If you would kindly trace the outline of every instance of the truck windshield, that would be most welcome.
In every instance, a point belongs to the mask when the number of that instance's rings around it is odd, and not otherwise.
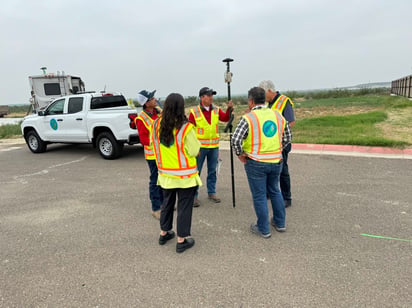
[[[109,96],[93,97],[91,101],[91,109],[97,109],[114,107],[127,106],[127,102],[124,97],[125,96],[119,95],[115,95],[113,96]]]

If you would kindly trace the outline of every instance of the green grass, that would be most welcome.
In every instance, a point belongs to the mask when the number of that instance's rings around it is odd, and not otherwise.
[[[307,100],[300,102],[295,102],[295,108],[305,108],[328,107],[334,107],[338,108],[343,107],[351,107],[355,106],[362,107],[369,107],[380,108],[378,107],[387,108],[404,108],[412,106],[412,102],[406,98],[402,97],[388,96],[373,96],[355,96],[334,98],[312,99]]]
[[[361,97],[356,96],[352,97],[330,98],[318,99],[314,99],[306,100],[302,102],[295,102],[295,108],[305,108],[328,107],[351,107],[356,106],[363,107],[361,106],[378,107],[383,107],[385,104],[385,100],[383,97],[375,96],[367,96]]]
[[[390,88],[366,88],[354,90],[346,89],[341,89],[337,88],[337,89],[324,90],[306,91],[289,91],[284,94],[294,99],[294,98],[303,97],[306,99],[315,99],[334,98],[355,96],[374,95],[389,95],[390,91]]]
[[[367,93],[367,95],[359,95],[359,92],[345,97],[330,98],[321,98],[301,100],[295,100],[295,104],[297,116],[296,124],[293,129],[293,142],[299,143],[338,144],[373,146],[400,147],[400,148],[412,145],[411,138],[400,138],[399,128],[396,123],[409,123],[408,118],[412,116],[412,101],[407,98],[387,95],[378,95],[374,93]],[[233,126],[236,126],[246,106],[242,102],[235,105],[236,119]],[[396,130],[389,136],[380,128],[381,124],[390,125]],[[388,119],[389,113],[402,115],[402,117],[395,120]],[[222,133],[225,124],[221,123],[218,127]],[[310,112],[310,117],[304,116],[309,108]],[[229,138],[223,134],[223,135],[224,140]],[[408,133],[402,130],[402,134],[408,134]],[[408,127],[409,124],[401,126]],[[301,113],[302,118],[298,118]],[[393,135],[394,139],[389,138]]]
[[[404,147],[412,145],[411,138],[398,136],[408,136],[408,130],[402,130],[398,133],[390,131],[392,136],[397,136],[399,140],[393,140],[388,137],[384,137],[384,133],[380,127],[382,123],[386,128],[389,124],[391,129],[408,128],[412,114],[412,101],[406,98],[397,96],[391,96],[386,93],[377,93],[380,91],[347,91],[337,90],[311,94],[313,98],[302,100],[295,100],[295,104],[297,115],[301,107],[303,111],[309,109],[312,117],[302,118],[297,117],[296,124],[293,129],[293,142],[302,143],[337,144],[396,147]],[[247,105],[247,96],[232,96],[235,104],[235,113],[234,130]],[[15,136],[21,136],[20,124],[0,126],[0,138],[7,138]],[[216,104],[226,111],[226,98],[222,96],[215,99]],[[195,96],[186,98],[187,107],[200,103]],[[26,112],[28,106],[11,106],[13,112]],[[226,123],[220,123],[219,128],[223,139],[229,139],[228,134],[223,134]],[[340,115],[340,111],[347,110],[350,106],[352,113],[359,109],[357,114]],[[293,98],[309,96],[304,93],[293,92]],[[394,114],[402,116],[392,120],[388,119],[388,114]],[[338,116],[319,116],[326,111]]]
[[[387,117],[386,111],[373,111],[366,113],[342,116],[328,116],[303,119],[297,122],[293,129],[293,141],[297,143],[337,144],[374,146],[403,147],[409,144],[407,142],[393,140],[382,137],[382,131],[376,127],[376,124],[385,121]]]
[[[20,124],[6,124],[8,125],[4,125],[0,126],[0,139],[15,137],[20,137],[22,136],[20,126]]]

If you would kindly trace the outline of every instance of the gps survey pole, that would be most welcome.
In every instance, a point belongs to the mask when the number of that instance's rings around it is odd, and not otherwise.
[[[234,171],[233,154],[231,140],[232,142],[232,130],[233,124],[232,124],[234,117],[233,111],[232,110],[230,117],[230,118],[223,132],[227,132],[229,129],[230,137],[230,153],[231,169],[232,191],[232,200],[233,208],[235,208],[235,190],[234,175]],[[231,99],[231,92],[230,85],[233,74],[230,71],[230,62],[233,62],[233,59],[229,58],[225,58],[222,62],[225,62],[227,67],[225,74],[225,82],[227,83],[228,89],[228,101],[232,100]]]

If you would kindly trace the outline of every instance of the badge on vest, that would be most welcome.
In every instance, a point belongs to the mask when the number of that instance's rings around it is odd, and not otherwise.
[[[276,125],[273,121],[269,120],[267,120],[263,125],[263,132],[266,137],[272,137],[276,134],[277,130],[277,126]]]

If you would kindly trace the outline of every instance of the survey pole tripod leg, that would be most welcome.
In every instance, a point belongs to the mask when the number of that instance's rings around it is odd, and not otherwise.
[[[235,199],[235,190],[234,173],[234,169],[233,154],[231,140],[232,142],[232,131],[234,115],[232,111],[229,120],[224,131],[227,132],[229,129],[230,143],[230,152],[231,170],[232,192],[232,203],[234,209],[236,204]],[[231,90],[230,85],[232,77],[233,74],[230,71],[230,62],[233,62],[233,59],[229,58],[225,58],[222,62],[225,62],[227,67],[225,74],[225,82],[227,83],[228,91],[228,101],[232,100],[231,99]]]

